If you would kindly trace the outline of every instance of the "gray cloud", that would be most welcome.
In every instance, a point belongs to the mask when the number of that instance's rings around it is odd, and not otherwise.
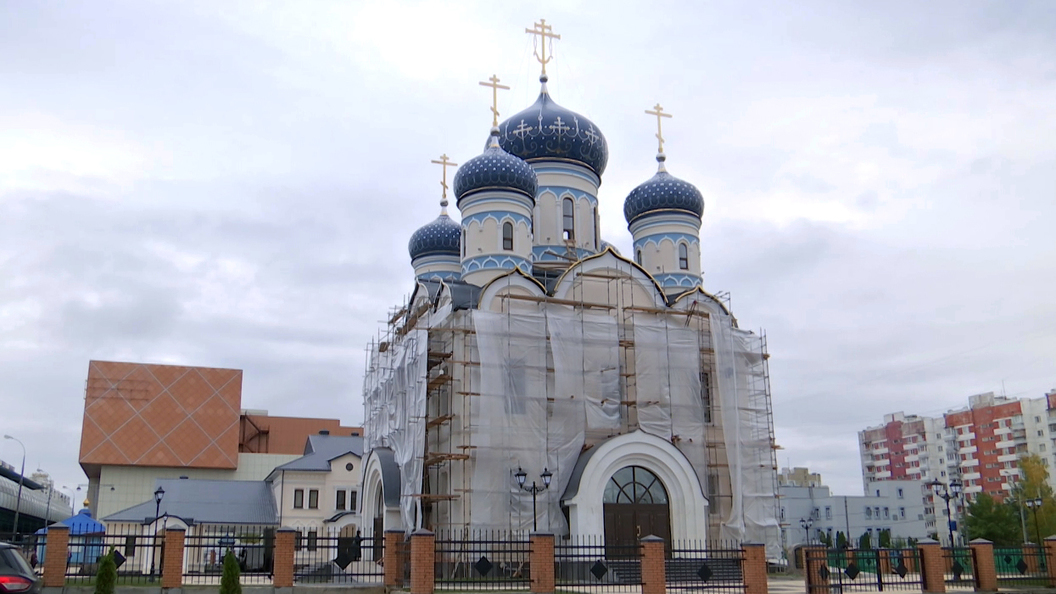
[[[31,459],[67,483],[81,482],[76,460],[85,372],[92,357],[244,368],[244,405],[281,414],[359,419],[363,349],[387,311],[412,289],[405,245],[411,232],[438,214],[438,172],[427,162],[444,151],[459,163],[480,152],[488,123],[487,98],[475,83],[495,72],[513,87],[498,107],[507,116],[530,104],[538,90],[530,43],[521,32],[541,8],[484,4],[398,6],[336,3],[286,5],[130,2],[98,4],[15,3],[0,21],[0,266],[0,401],[5,405],[4,431],[24,437]],[[597,7],[555,2],[542,10],[563,36],[551,69],[550,90],[559,102],[590,117],[606,132],[612,154],[601,192],[603,235],[628,254],[631,242],[620,212],[624,196],[655,170],[653,124],[641,111],[659,101],[676,117],[664,126],[670,170],[700,187],[708,203],[702,232],[707,288],[728,291],[743,326],[766,329],[771,345],[775,419],[787,460],[819,469],[841,494],[860,488],[855,432],[896,410],[933,414],[964,403],[968,394],[1004,387],[1010,395],[1037,397],[1055,384],[1056,308],[1052,307],[1056,170],[1055,11],[1048,2],[854,5],[804,2],[763,5],[666,3],[650,9],[628,2]],[[15,451],[0,441],[0,458],[15,459]]]

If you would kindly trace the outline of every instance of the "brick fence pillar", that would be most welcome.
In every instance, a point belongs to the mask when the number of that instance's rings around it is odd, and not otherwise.
[[[744,558],[743,569],[744,594],[768,594],[768,582],[767,565],[764,545],[755,543],[743,543],[742,548]]]
[[[641,590],[642,594],[666,594],[665,544],[663,539],[653,535],[641,538],[641,572],[642,586]]]
[[[401,530],[386,530],[381,537],[377,535],[373,538],[383,538],[383,556],[384,586],[399,587],[403,586],[404,569],[403,564],[403,556],[400,551],[405,539],[405,533]]]
[[[943,557],[943,551],[939,542],[929,538],[918,540],[917,547],[921,561],[922,591],[928,593],[945,593],[945,581],[946,561]]]
[[[184,551],[185,530],[179,527],[165,529],[164,555],[162,559],[161,584],[162,589],[182,587]]]
[[[55,525],[48,528],[45,544],[45,549],[43,563],[43,587],[64,587],[69,548],[69,528],[64,525]]]
[[[529,567],[532,593],[541,594],[549,594],[554,592],[555,586],[554,535],[550,533],[531,533],[530,538],[530,552]]]
[[[1050,587],[1056,587],[1056,536],[1051,536],[1044,539],[1044,549],[1046,557],[1046,565],[1049,584]]]
[[[969,544],[975,564],[975,579],[977,591],[996,591],[998,588],[993,548],[992,542],[985,539],[974,539]]]
[[[435,536],[433,532],[423,529],[418,529],[411,535],[411,585],[410,590],[411,594],[433,594],[435,586]]]
[[[819,594],[829,592],[827,547],[819,545],[809,545],[801,548],[803,556],[804,568],[805,592],[809,594]]]
[[[276,530],[273,566],[273,587],[278,588],[293,587],[295,558],[294,552],[297,531],[289,527],[283,527]]]

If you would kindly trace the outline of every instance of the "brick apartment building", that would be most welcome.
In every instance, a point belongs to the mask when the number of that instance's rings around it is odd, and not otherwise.
[[[954,478],[963,481],[965,498],[970,501],[979,493],[988,493],[999,500],[1008,495],[1020,475],[1018,460],[1022,455],[1037,454],[1048,468],[1056,466],[1056,389],[1042,397],[1033,399],[1009,399],[990,392],[971,396],[968,407],[949,411],[940,417],[926,417],[899,412],[886,415],[883,424],[859,431],[863,483],[890,480],[938,480],[947,484]],[[929,493],[925,497],[925,509],[930,528],[935,528],[936,509],[945,516],[945,502]],[[960,502],[950,501],[955,516],[960,514]],[[1056,472],[1050,475],[1050,483],[1056,488]],[[944,522],[937,526],[943,530]]]

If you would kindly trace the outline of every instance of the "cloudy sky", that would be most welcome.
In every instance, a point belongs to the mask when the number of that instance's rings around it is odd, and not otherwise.
[[[1056,385],[1056,241],[1056,4],[1049,2],[647,2],[418,3],[210,1],[0,2],[0,429],[27,444],[27,468],[42,467],[69,487],[86,481],[76,462],[86,373],[90,358],[244,368],[243,405],[281,415],[337,417],[349,425],[360,422],[363,348],[389,309],[412,289],[407,237],[438,213],[439,169],[428,162],[444,152],[460,163],[480,152],[490,124],[489,91],[476,84],[494,73],[514,88],[500,97],[499,110],[508,116],[531,103],[539,88],[527,25],[544,16],[559,34],[549,85],[556,101],[591,118],[605,133],[612,153],[600,195],[603,235],[627,254],[631,246],[621,207],[627,192],[654,173],[654,122],[643,110],[659,102],[676,116],[665,124],[670,172],[699,186],[707,201],[702,240],[706,289],[729,292],[742,327],[765,329],[769,338],[774,409],[782,464],[809,465],[841,494],[861,493],[856,431],[896,411],[936,415],[985,390],[1037,398]],[[19,446],[3,439],[0,459],[20,463]]]

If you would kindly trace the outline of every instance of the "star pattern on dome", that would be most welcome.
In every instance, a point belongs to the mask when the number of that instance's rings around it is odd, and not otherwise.
[[[411,236],[408,246],[408,250],[412,260],[427,255],[450,255],[458,258],[461,253],[461,226],[443,213],[435,220],[420,228]]]
[[[639,217],[658,211],[679,210],[694,214],[698,219],[702,216],[704,208],[704,201],[702,195],[696,187],[661,170],[652,178],[643,183],[630,192],[625,201],[624,208],[625,218],[629,224]]]
[[[456,197],[460,200],[465,196],[484,189],[495,188],[515,191],[523,194],[534,201],[537,188],[537,177],[535,171],[523,160],[510,154],[497,146],[489,146],[482,154],[469,160],[457,170],[454,180],[454,189]]]
[[[588,119],[559,105],[551,99],[545,89],[533,105],[500,124],[499,143],[504,150],[527,161],[540,160],[549,158],[574,161],[587,167],[600,177],[606,168],[608,157],[607,143],[601,131]]]

